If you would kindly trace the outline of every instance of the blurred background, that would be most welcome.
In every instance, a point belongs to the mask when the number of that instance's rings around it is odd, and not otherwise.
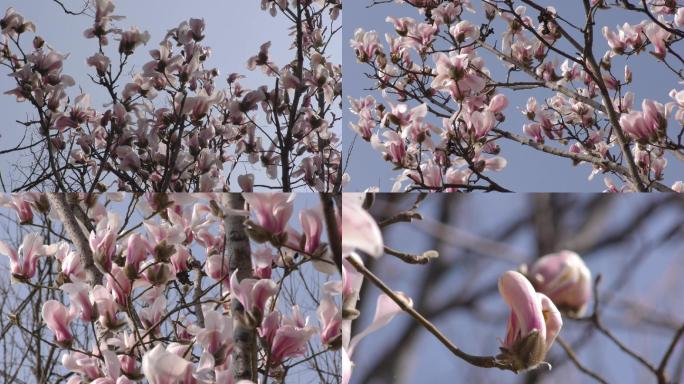
[[[440,256],[426,265],[409,265],[388,254],[377,260],[365,259],[366,265],[395,291],[403,291],[413,299],[414,307],[432,322],[459,348],[473,355],[496,355],[505,333],[509,310],[497,291],[497,279],[504,272],[532,262],[543,255],[563,249],[573,250],[582,256],[595,278],[599,274],[603,277],[598,287],[602,322],[622,343],[657,367],[677,331],[684,322],[684,198],[678,196],[565,194],[491,195],[459,195],[435,194],[427,196],[418,209],[424,220],[392,225],[383,229],[385,245],[396,250],[420,254],[429,249],[439,250]],[[550,371],[542,369],[524,374],[474,367],[455,357],[433,336],[402,312],[387,326],[363,339],[354,352],[355,368],[351,383],[592,383],[596,381],[580,371],[556,341],[546,358],[554,368]],[[654,374],[620,349],[589,322],[565,317],[560,337],[572,347],[580,363],[610,383],[656,383]],[[378,194],[371,212],[378,221],[411,208],[417,195]],[[362,330],[371,322],[379,290],[365,280],[358,307],[363,314],[354,322],[352,336]],[[672,383],[684,381],[684,340],[680,339],[667,366],[667,372]],[[592,314],[593,299],[585,314]]]

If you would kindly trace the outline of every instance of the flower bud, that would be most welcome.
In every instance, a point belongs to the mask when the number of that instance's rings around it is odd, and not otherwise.
[[[560,308],[574,315],[582,315],[591,296],[591,273],[577,253],[569,251],[562,251],[557,253],[547,255],[539,259],[529,270],[528,277],[534,287],[540,292],[545,294]]]

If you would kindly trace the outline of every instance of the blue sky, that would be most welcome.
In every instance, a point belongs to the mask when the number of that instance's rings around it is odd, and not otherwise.
[[[490,172],[489,176],[503,186],[518,192],[599,192],[605,189],[602,174],[587,182],[591,169],[589,165],[572,166],[571,161],[536,151],[513,142],[501,140],[502,154],[508,161],[508,167],[499,173]],[[368,67],[357,63],[353,50],[349,46],[349,41],[357,28],[361,27],[365,30],[376,30],[384,44],[384,34],[393,32],[393,25],[384,21],[388,15],[399,17],[408,16],[420,21],[421,17],[411,6],[391,3],[367,8],[372,0],[356,0],[346,3],[346,12],[355,16],[345,23],[343,60],[345,72],[344,90],[346,119],[343,134],[343,142],[347,153],[354,140],[355,133],[348,126],[350,122],[357,122],[357,117],[348,112],[347,96],[358,98],[369,93],[366,89],[374,85],[363,75]],[[393,183],[390,179],[398,175],[391,164],[383,161],[380,154],[359,137],[354,144],[348,170],[353,179],[346,190],[361,191],[371,186],[379,186],[381,191],[390,191]],[[681,89],[661,65],[649,54],[643,54],[629,62],[634,74],[633,90],[636,94],[635,104],[640,110],[641,98],[654,99],[662,103],[672,101],[666,94],[673,88]],[[522,136],[522,127],[527,121],[520,112],[529,97],[534,95],[540,103],[544,95],[551,96],[547,91],[519,91],[501,90],[509,99],[509,107],[505,110],[506,120],[501,128]],[[626,22],[639,23],[641,17],[614,10],[599,12],[598,26],[607,25],[614,29],[616,25]],[[555,6],[558,12],[571,20],[581,20],[581,8],[575,2],[541,1],[540,4]],[[670,156],[665,185],[671,186],[674,181],[684,179],[684,165]],[[486,52],[479,52],[494,76],[500,78],[505,74],[506,68]],[[598,27],[595,53],[599,58],[607,47]],[[474,16],[467,12],[465,17],[470,20],[481,20],[480,2],[473,2],[478,14]],[[624,63],[615,59],[614,72],[621,76]],[[495,26],[495,33],[498,37],[504,30],[500,23]],[[382,100],[380,93],[373,93],[377,100]],[[536,14],[528,12],[536,21]],[[441,127],[441,120],[435,123]]]

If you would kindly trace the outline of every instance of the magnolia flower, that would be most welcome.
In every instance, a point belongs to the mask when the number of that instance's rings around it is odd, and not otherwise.
[[[268,67],[274,66],[274,63],[270,61],[269,53],[269,49],[271,46],[271,42],[269,41],[260,46],[260,49],[257,55],[253,56],[248,59],[247,66],[248,70],[254,70],[257,66],[261,67],[262,66],[266,66],[265,71],[267,71],[270,69]]]
[[[507,271],[500,278],[498,284],[499,292],[511,310],[510,316],[508,321],[506,337],[501,347],[502,353],[498,358],[507,363],[517,372],[533,369],[541,364],[545,364],[544,359],[559,332],[562,325],[562,320],[559,312],[551,300],[543,294],[536,292],[530,282],[521,274],[515,271]]]
[[[138,233],[135,233],[128,238],[125,262],[126,264],[126,272],[128,276],[135,278],[139,270],[139,267],[142,262],[146,260],[147,256],[151,250],[150,244]]]
[[[203,346],[206,351],[211,354],[218,363],[224,361],[231,351],[232,347],[232,320],[228,317],[223,315],[222,311],[214,310],[212,305],[204,305],[202,308],[204,316],[204,327],[201,328],[194,324],[189,327],[189,332],[195,335],[198,343]]]
[[[33,214],[31,206],[31,199],[27,196],[23,194],[20,195],[14,194],[10,196],[8,195],[0,195],[0,205],[4,207],[11,208],[15,210],[20,224],[28,224],[32,223],[33,218]]]
[[[679,180],[681,181],[676,181],[672,186],[672,190],[678,193],[684,193],[684,181],[683,181]]]
[[[228,261],[222,254],[215,254],[208,257],[205,263],[204,272],[210,277],[215,280],[221,280],[224,286],[229,286],[229,282],[228,277],[230,273]]]
[[[379,42],[377,32],[373,31],[367,32],[360,28],[355,31],[354,37],[350,42],[351,47],[354,49],[357,59],[361,62],[367,62],[374,57],[376,53],[382,53],[382,47]]]
[[[92,294],[92,298],[96,306],[99,317],[98,319],[101,325],[108,329],[116,328],[119,324],[116,316],[117,310],[117,306],[110,292],[103,286],[98,285],[93,288]]]
[[[74,318],[76,314],[68,309],[62,304],[55,300],[48,300],[43,304],[42,311],[42,316],[47,326],[55,335],[56,342],[62,345],[66,346],[70,345],[74,338],[70,330],[69,325]]]
[[[90,299],[90,287],[87,283],[79,282],[77,283],[66,283],[60,286],[61,290],[68,294],[71,306],[76,308],[78,312],[80,312],[80,317],[83,321],[88,322],[95,320],[95,309]]]
[[[463,42],[467,39],[476,39],[479,35],[479,28],[469,21],[464,20],[459,22],[455,25],[449,29],[450,34],[459,42]]]
[[[186,360],[179,356],[166,350],[161,343],[154,347],[154,348],[143,355],[142,364],[142,370],[146,378],[150,384],[176,384],[180,382],[190,382],[192,373],[190,369],[191,364]]]
[[[528,271],[528,277],[537,291],[546,294],[559,308],[568,310],[577,315],[582,315],[591,296],[591,272],[577,253],[569,251],[562,251],[557,253],[546,255],[537,260]]]
[[[107,217],[101,219],[97,225],[95,231],[91,232],[89,238],[89,243],[94,255],[96,265],[104,272],[108,272],[111,270],[112,260],[116,250],[116,239],[120,225],[119,215],[115,213],[109,213]]]
[[[0,243],[0,254],[8,256],[10,260],[10,269],[13,277],[19,279],[29,279],[35,275],[39,255],[45,255],[47,250],[43,244],[43,237],[36,233],[32,233],[24,237],[22,244],[17,251],[2,240]]]
[[[2,29],[2,35],[8,36],[12,38],[16,38],[20,34],[28,31],[35,32],[35,25],[29,21],[25,21],[24,17],[16,11],[13,7],[9,7],[6,11],[5,15],[0,21],[0,26]]]
[[[644,33],[651,42],[654,48],[653,55],[660,59],[664,59],[667,52],[667,48],[666,43],[672,34],[666,30],[662,28],[656,23],[649,23],[644,29]]]
[[[452,53],[449,55],[442,53],[438,53],[433,57],[436,64],[435,70],[436,75],[431,84],[431,87],[437,90],[448,90],[454,99],[461,100],[472,93],[477,93],[483,90],[486,81],[468,68],[471,60],[468,54],[458,54]]]
[[[502,112],[508,105],[508,100],[506,96],[502,94],[498,94],[491,98],[488,108],[490,112],[495,113]]]
[[[320,337],[323,344],[333,347],[341,341],[341,328],[342,316],[340,309],[333,299],[331,295],[326,295],[321,301],[317,311],[321,328]]]
[[[270,279],[272,272],[272,266],[274,259],[274,257],[271,249],[266,247],[262,247],[253,250],[251,256],[252,256],[253,274],[256,277],[262,279]]]
[[[104,76],[109,68],[112,61],[107,56],[103,54],[98,52],[92,56],[87,59],[86,63],[90,66],[95,68],[99,76]]]
[[[634,111],[627,114],[622,115],[619,121],[620,125],[625,132],[627,134],[634,139],[643,141],[647,141],[653,137],[656,133],[652,128],[654,126],[649,126],[644,119],[644,115],[642,112]]]
[[[311,209],[304,209],[300,211],[299,218],[302,226],[304,245],[304,252],[310,254],[314,254],[318,248],[323,227],[319,211]]]
[[[243,195],[246,201],[250,205],[251,211],[255,214],[258,225],[266,231],[272,234],[279,234],[283,233],[292,214],[293,208],[293,199],[295,195],[290,193],[244,193]]]
[[[145,44],[149,41],[150,35],[148,31],[140,32],[136,27],[132,27],[127,31],[121,32],[121,38],[119,48],[119,53],[122,53],[126,55],[131,55],[138,46]]]
[[[299,356],[303,356],[307,351],[309,339],[316,333],[316,329],[311,327],[298,328],[292,325],[282,325],[275,333],[271,347],[271,357],[273,365],[277,365],[289,358]]]
[[[357,194],[350,193],[343,194],[342,201],[342,224],[341,222],[343,255],[351,253],[354,249],[358,249],[372,256],[377,257],[381,256],[384,252],[384,248],[382,234],[375,220],[361,205],[364,194]]]
[[[239,175],[237,179],[239,185],[243,192],[253,192],[254,181],[255,177],[254,174],[245,174],[243,175]]]
[[[238,282],[237,275],[237,269],[231,276],[230,285],[231,293],[242,305],[247,313],[248,311],[257,321],[265,313],[264,309],[267,301],[277,292],[277,287],[275,282],[270,279],[243,279]]]

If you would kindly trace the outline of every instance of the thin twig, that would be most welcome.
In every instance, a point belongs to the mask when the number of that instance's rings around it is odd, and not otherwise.
[[[474,366],[485,368],[498,368],[504,370],[514,371],[513,367],[499,360],[494,356],[477,356],[466,353],[451,342],[437,327],[415,310],[409,304],[386,285],[376,276],[359,262],[350,256],[345,259],[370,281],[385,293],[389,297],[404,311],[412,317],[431,333],[453,354],[458,357]]]

